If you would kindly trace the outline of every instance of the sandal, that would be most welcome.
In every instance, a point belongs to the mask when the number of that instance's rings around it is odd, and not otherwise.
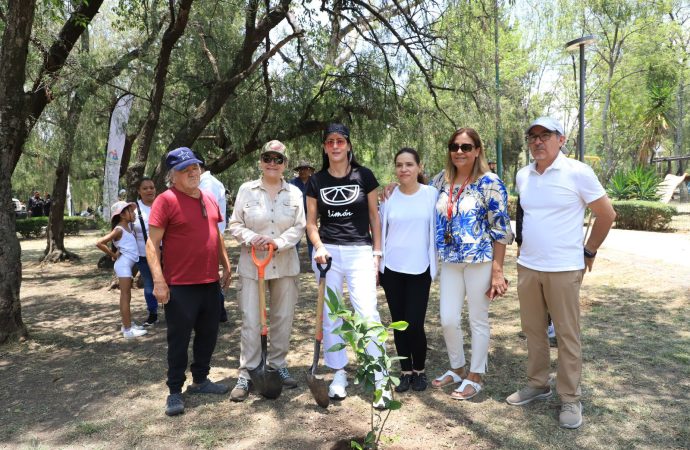
[[[458,388],[457,388],[450,394],[451,398],[458,400],[468,400],[472,398],[481,392],[483,388],[483,385],[468,379],[465,379]],[[473,388],[474,392],[467,396],[463,396],[462,393],[468,385]]]
[[[432,382],[432,386],[436,388],[441,388],[443,387],[460,383],[463,381],[462,377],[456,373],[452,370],[448,370],[442,375],[436,378]],[[450,380],[447,378],[450,377]]]

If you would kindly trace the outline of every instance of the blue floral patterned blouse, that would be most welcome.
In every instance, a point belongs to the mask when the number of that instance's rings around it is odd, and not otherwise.
[[[493,261],[493,240],[506,245],[512,244],[514,237],[507,208],[507,191],[502,181],[496,174],[488,172],[481,176],[474,182],[468,185],[454,204],[450,224],[452,243],[446,245],[445,237],[448,221],[447,209],[450,185],[445,182],[443,170],[429,183],[440,191],[436,205],[436,226],[435,241],[440,261],[451,263],[478,263]],[[456,197],[460,186],[455,186],[453,197]]]

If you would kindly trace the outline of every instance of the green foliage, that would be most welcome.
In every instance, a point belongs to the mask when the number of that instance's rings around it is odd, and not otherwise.
[[[512,220],[516,220],[517,206],[518,197],[513,195],[509,195],[508,198],[508,210],[509,216]]]
[[[329,286],[325,301],[329,309],[329,317],[333,320],[341,319],[343,323],[332,332],[341,337],[344,342],[332,346],[328,351],[339,351],[349,346],[355,354],[358,365],[355,377],[355,384],[362,384],[366,393],[373,393],[373,403],[381,399],[384,389],[393,395],[393,388],[399,384],[399,379],[390,374],[392,362],[403,357],[388,357],[385,348],[385,344],[389,336],[389,330],[406,330],[408,322],[401,321],[392,323],[387,327],[378,322],[369,320],[347,309],[339,296]],[[382,413],[372,407],[371,422],[371,428],[366,437],[362,446],[354,441],[350,442],[354,448],[377,448],[385,422],[392,410],[401,409],[402,403],[392,398],[385,401],[386,408],[385,417],[381,417]],[[367,347],[376,346],[380,352],[380,356],[374,357],[367,352]],[[380,373],[383,377],[377,389],[375,378],[376,373]]]
[[[615,228],[648,231],[660,231],[668,229],[673,216],[677,214],[677,208],[666,204],[656,202],[635,200],[623,200],[621,201],[613,201],[613,206],[617,214]]]
[[[49,218],[44,216],[16,220],[16,232],[20,234],[23,238],[35,238],[43,236],[47,227],[49,222]],[[76,235],[83,230],[93,230],[99,228],[99,224],[95,219],[91,218],[77,217],[74,216],[70,217],[64,217],[64,229],[65,235]]]
[[[630,170],[624,170],[616,172],[610,180],[607,186],[607,192],[610,197],[615,200],[634,200],[655,201],[660,198],[657,191],[662,179],[658,176],[653,167],[646,167],[638,166]]]
[[[45,228],[48,224],[48,217],[42,216],[40,217],[35,217],[24,219],[20,219],[16,220],[16,232],[20,234],[25,238],[39,237],[43,235]]]

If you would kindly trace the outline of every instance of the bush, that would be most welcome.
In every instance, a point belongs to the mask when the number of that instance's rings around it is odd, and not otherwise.
[[[44,216],[21,219],[16,220],[16,232],[20,234],[23,238],[35,238],[43,236],[49,223],[49,218]],[[65,235],[76,235],[83,230],[91,230],[99,228],[99,224],[94,218],[88,218],[72,216],[64,216],[64,229]]]
[[[42,236],[45,228],[48,224],[48,217],[41,216],[39,217],[35,217],[24,219],[20,219],[16,220],[16,232],[21,234],[22,238],[36,238]]]
[[[607,186],[607,192],[610,197],[615,200],[637,200],[656,201],[660,199],[657,190],[662,180],[656,173],[653,167],[643,167],[639,166],[627,171],[617,171],[610,180]]]
[[[668,229],[673,216],[677,214],[677,208],[665,204],[656,202],[636,200],[617,200],[612,202],[617,215],[615,227],[622,229],[628,229],[648,231],[659,231]]]

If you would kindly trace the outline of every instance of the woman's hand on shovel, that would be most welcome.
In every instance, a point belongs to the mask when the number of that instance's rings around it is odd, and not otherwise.
[[[314,252],[314,260],[319,264],[326,264],[327,262],[331,257],[324,245],[322,244],[321,246],[317,248]]]
[[[275,249],[278,247],[275,242],[271,237],[264,235],[257,235],[252,239],[250,243],[255,249],[260,251],[264,251],[268,250],[268,247],[271,246]]]

